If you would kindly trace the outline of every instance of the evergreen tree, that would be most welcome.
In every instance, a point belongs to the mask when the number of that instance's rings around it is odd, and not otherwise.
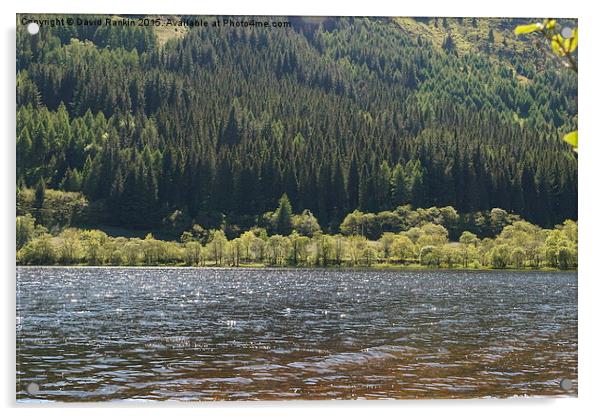
[[[276,228],[277,234],[287,236],[291,234],[293,228],[292,215],[292,209],[289,198],[286,194],[283,194],[279,200],[278,207],[275,212],[276,222]]]
[[[41,177],[36,184],[35,193],[35,207],[39,209],[42,209],[45,200],[46,186],[45,181]]]
[[[357,159],[354,155],[351,160],[348,171],[347,178],[347,184],[346,182],[348,200],[346,207],[349,211],[359,206],[359,198],[358,194],[360,178],[359,177],[359,171]]]
[[[395,207],[406,204],[408,201],[408,192],[407,190],[405,173],[403,168],[399,163],[395,165],[391,176],[392,204]]]

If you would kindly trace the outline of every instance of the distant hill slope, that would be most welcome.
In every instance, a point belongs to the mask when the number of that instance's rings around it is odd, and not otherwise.
[[[19,183],[33,187],[42,177],[48,187],[84,192],[89,199],[106,201],[113,225],[135,228],[150,228],[177,209],[208,227],[224,221],[250,225],[259,214],[274,208],[279,197],[287,192],[295,210],[311,209],[325,227],[336,228],[345,214],[357,208],[367,211],[385,210],[407,202],[415,206],[452,205],[463,213],[501,207],[547,227],[577,215],[577,160],[558,135],[576,126],[577,77],[544,60],[544,54],[528,42],[517,40],[511,30],[526,19],[340,18],[313,19],[271,17],[267,20],[291,21],[291,28],[212,28],[92,27],[45,28],[34,38],[19,27],[17,38],[17,175]]]

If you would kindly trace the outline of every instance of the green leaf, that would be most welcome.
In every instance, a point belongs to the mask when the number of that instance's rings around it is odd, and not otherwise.
[[[569,144],[576,150],[578,147],[578,131],[573,131],[563,136],[563,140]]]
[[[515,33],[518,37],[518,35],[527,34],[536,31],[541,30],[543,26],[541,23],[535,23],[531,24],[525,25],[520,25],[515,28]]]
[[[563,49],[561,49],[565,47],[565,39],[559,34],[557,34],[553,36],[551,40],[551,44],[550,44],[552,49],[555,54],[561,57],[565,55],[565,53]]]
[[[567,40],[569,42],[566,44],[566,48],[568,52],[572,52],[577,49],[578,39],[578,28],[575,28],[573,32],[573,36],[571,38]]]
[[[556,26],[556,20],[554,19],[550,20],[546,20],[545,23],[545,28],[548,30],[553,30]]]

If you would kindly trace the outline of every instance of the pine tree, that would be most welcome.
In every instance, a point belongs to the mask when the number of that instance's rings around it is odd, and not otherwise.
[[[359,206],[359,201],[358,194],[360,178],[359,177],[358,165],[356,157],[354,155],[351,160],[348,171],[346,187],[348,200],[346,208],[350,212]]]
[[[398,162],[394,168],[391,176],[392,204],[395,207],[406,204],[408,201],[408,193],[406,183],[405,173],[403,167]]]
[[[239,143],[241,138],[240,133],[239,125],[237,120],[234,106],[232,106],[230,110],[227,122],[224,130],[222,136],[221,143],[229,146],[233,146]]]
[[[281,235],[286,236],[290,235],[292,231],[292,209],[289,198],[286,194],[283,194],[279,200],[278,208],[275,212],[276,222],[276,229],[277,233]]]
[[[35,207],[38,209],[42,209],[43,205],[44,205],[45,197],[46,185],[44,179],[40,177],[40,178],[36,185],[35,192]]]

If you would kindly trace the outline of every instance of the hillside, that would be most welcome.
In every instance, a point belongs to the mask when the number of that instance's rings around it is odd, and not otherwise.
[[[17,35],[17,179],[19,186],[33,188],[41,181],[49,188],[83,193],[89,201],[107,207],[102,224],[134,229],[151,229],[178,210],[203,227],[216,227],[224,221],[244,228],[253,225],[263,213],[274,208],[283,192],[289,196],[295,213],[309,208],[325,229],[336,230],[346,214],[356,209],[371,212],[389,210],[404,204],[421,207],[453,205],[462,214],[499,207],[546,227],[577,217],[577,159],[558,136],[576,126],[577,77],[544,60],[544,54],[512,33],[514,26],[529,19],[330,18],[319,20],[288,18],[293,27],[280,29],[221,28],[79,27],[44,28],[38,36],[30,36],[20,25]]]

